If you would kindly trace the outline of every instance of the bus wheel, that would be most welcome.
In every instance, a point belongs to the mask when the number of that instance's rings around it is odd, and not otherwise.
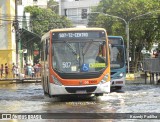
[[[44,83],[44,76],[42,79],[43,91],[45,95],[47,94]]]
[[[52,97],[50,94],[49,83],[48,76],[47,79],[47,93],[50,98]]]

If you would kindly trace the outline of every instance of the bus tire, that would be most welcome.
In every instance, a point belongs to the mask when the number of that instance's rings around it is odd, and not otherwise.
[[[42,77],[42,81],[43,91],[46,96],[47,93],[45,89],[44,82],[44,77]]]
[[[52,97],[50,94],[49,84],[48,75],[47,78],[47,93],[50,98]]]

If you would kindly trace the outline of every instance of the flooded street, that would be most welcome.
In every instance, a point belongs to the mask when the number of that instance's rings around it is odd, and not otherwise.
[[[158,113],[160,110],[160,85],[156,85],[144,84],[144,80],[140,81],[140,79],[135,80],[137,81],[126,81],[126,87],[125,87],[121,90],[117,91],[113,90],[112,92],[101,97],[96,98],[94,97],[68,97],[68,96],[61,98],[49,98],[45,96],[44,96],[41,84],[39,83],[23,83],[0,84],[0,113]],[[94,122],[99,122],[95,118]],[[84,120],[75,120],[78,122]],[[100,120],[104,122],[106,121],[104,120]],[[41,120],[43,121],[41,122],[45,121],[47,120]],[[90,121],[94,121],[92,120],[87,120]],[[58,121],[60,120],[56,120],[54,121]],[[68,120],[64,120],[62,121],[66,121]]]

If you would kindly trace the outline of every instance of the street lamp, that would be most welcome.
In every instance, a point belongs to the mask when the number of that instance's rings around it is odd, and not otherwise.
[[[123,21],[124,21],[124,22],[126,26],[125,27],[127,39],[127,61],[128,73],[130,73],[130,69],[129,60],[130,62],[129,57],[129,39],[130,41],[129,34],[129,22],[134,19],[137,18],[147,15],[151,14],[155,12],[160,11],[160,10],[156,10],[154,11],[148,12],[144,14],[139,15],[132,18],[131,18],[127,21],[124,19],[120,17],[112,15],[99,12],[92,12],[90,13],[95,13],[102,14],[106,16],[108,16],[120,19]]]

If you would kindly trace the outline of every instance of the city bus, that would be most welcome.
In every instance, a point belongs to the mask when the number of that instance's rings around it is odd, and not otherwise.
[[[42,68],[41,72],[42,78],[42,83],[44,94],[50,97],[53,97],[65,95],[90,95],[101,96],[105,93],[110,93],[110,64],[109,47],[107,35],[105,29],[101,28],[86,28],[80,27],[82,28],[71,28],[55,29],[51,30],[42,36],[41,41],[42,46],[41,55],[41,62]]]
[[[125,51],[126,53],[125,48],[124,41],[122,37],[123,36],[108,36],[109,41],[110,53],[110,61],[111,65],[110,63],[111,69],[110,68],[111,72],[111,87],[113,88],[120,89],[124,86],[125,86],[126,70],[126,60]]]

